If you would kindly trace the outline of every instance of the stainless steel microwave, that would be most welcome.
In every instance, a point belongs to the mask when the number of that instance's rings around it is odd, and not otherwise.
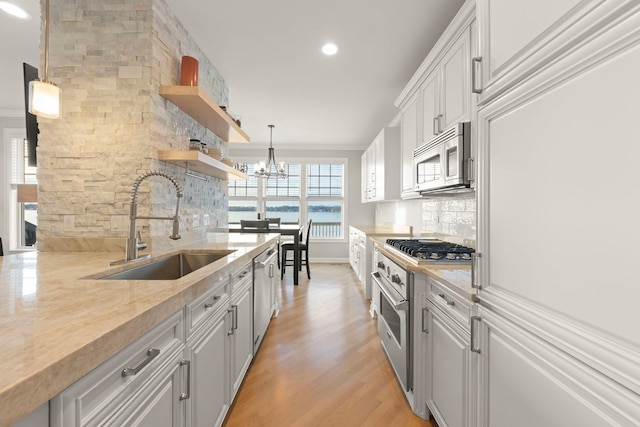
[[[462,122],[454,125],[444,131],[433,139],[414,150],[413,161],[414,171],[414,190],[423,194],[466,191],[470,188],[471,164],[470,123]]]

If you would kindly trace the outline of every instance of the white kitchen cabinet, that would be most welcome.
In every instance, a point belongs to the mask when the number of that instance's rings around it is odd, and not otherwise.
[[[470,350],[470,332],[461,327],[432,303],[427,301],[426,323],[428,352],[426,357],[428,382],[427,389],[427,404],[439,427],[467,427],[476,425],[472,413],[474,402],[472,398],[473,392],[472,386],[474,378],[474,354]]]
[[[131,417],[142,420],[152,420],[170,413],[170,417],[163,421],[164,425],[175,422],[178,427],[183,425],[185,407],[179,396],[183,389],[181,380],[183,370],[180,365],[184,344],[184,313],[180,310],[59,394],[50,401],[50,426],[55,427],[75,427],[101,425],[121,426],[120,420]],[[163,405],[157,405],[158,399],[162,399]],[[140,408],[144,409],[145,413],[139,413]]]
[[[188,341],[184,359],[190,362],[191,395],[187,401],[187,425],[194,427],[208,427],[221,425],[230,405],[230,393],[228,365],[228,342],[229,318],[226,304],[221,304],[202,326]]]
[[[421,89],[422,99],[422,123],[423,134],[422,143],[426,143],[452,125],[458,122],[470,121],[472,116],[471,67],[471,39],[472,25],[470,24],[447,48],[441,60],[426,77]]]
[[[578,426],[592,427],[613,426],[637,426],[640,422],[640,396],[562,351],[512,322],[488,309],[480,307],[479,337],[474,344],[479,347],[480,366],[479,413],[480,427],[538,427],[542,425],[553,427]]]
[[[366,181],[362,183],[362,188],[366,188],[364,195],[364,202],[373,202],[387,200],[395,200],[400,198],[401,188],[400,177],[397,170],[400,166],[400,127],[384,127],[367,149],[362,157],[362,168],[366,169],[365,177]]]
[[[478,248],[481,255],[478,271],[479,297],[497,310],[513,310],[503,304],[507,297],[514,297],[515,302],[557,317],[555,332],[547,339],[640,394],[640,371],[628,361],[639,356],[640,331],[628,316],[636,311],[640,293],[637,276],[631,266],[636,264],[636,242],[640,240],[640,229],[632,226],[640,216],[640,204],[632,202],[637,190],[637,159],[640,155],[640,146],[629,133],[629,126],[637,121],[637,111],[627,106],[627,100],[640,98],[636,72],[640,59],[640,4],[635,3],[633,12],[614,26],[538,72],[479,111],[479,157],[481,174],[478,186]],[[539,268],[542,256],[545,268]],[[612,297],[603,299],[603,292]]]
[[[476,79],[477,90],[481,91],[480,102],[486,103],[553,61],[566,54],[593,35],[593,30],[608,25],[618,16],[635,7],[634,2],[586,0],[546,0],[535,2],[524,0],[477,0],[477,12],[479,32],[480,62],[475,64],[478,75]]]
[[[349,230],[349,240],[350,262],[352,268],[356,274],[363,287],[365,298],[370,300],[372,297],[372,282],[370,274],[373,271],[372,266],[372,255],[371,244],[365,232],[350,225]]]
[[[162,427],[180,427],[185,426],[185,398],[189,392],[188,387],[189,383],[183,380],[189,373],[188,363],[184,363],[179,352],[170,361],[170,363],[163,367],[156,377],[147,384],[139,391],[121,408],[109,420],[105,425],[113,426]]]
[[[253,310],[252,301],[253,296],[252,265],[249,263],[232,275],[231,279],[233,290],[232,290],[230,315],[232,316],[231,326],[229,330],[230,368],[231,401],[234,398],[251,363],[253,356],[252,314]]]
[[[472,91],[472,58],[475,54],[475,1],[469,0],[464,4],[403,90],[394,104],[401,110],[402,146],[400,163],[402,167],[401,182],[401,195],[404,200],[420,196],[413,190],[415,186],[415,175],[413,161],[413,151],[457,122],[473,122],[475,118],[475,106],[476,96]],[[476,135],[472,131],[472,146]]]
[[[419,193],[414,191],[415,181],[413,159],[413,153],[421,140],[418,136],[419,131],[418,126],[418,113],[420,108],[419,104],[420,100],[416,93],[402,109],[400,126],[401,130],[401,198],[406,199],[420,197]]]
[[[469,427],[476,426],[476,385],[478,357],[471,347],[471,319],[475,311],[475,305],[471,300],[456,293],[446,284],[428,276],[425,285],[420,285],[417,280],[414,287],[420,299],[416,300],[416,309],[421,310],[421,317],[415,322],[422,327],[417,333],[416,341],[424,346],[422,361],[423,366],[415,369],[421,376],[423,390],[416,389],[416,413],[421,408],[418,402],[426,403],[426,416],[431,413],[440,427]],[[416,382],[417,387],[421,382]]]

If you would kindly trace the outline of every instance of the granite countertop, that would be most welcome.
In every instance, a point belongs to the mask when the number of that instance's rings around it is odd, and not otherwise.
[[[241,234],[213,233],[201,241],[187,246],[183,249],[235,250],[234,253],[176,280],[99,280],[86,278],[107,270],[115,272],[132,267],[128,266],[109,267],[108,263],[123,256],[119,253],[91,253],[32,252],[0,257],[0,328],[2,335],[0,350],[0,426],[10,426],[92,370],[162,321],[208,290],[207,286],[216,281],[203,279],[223,275],[249,261],[278,238],[278,234]],[[153,252],[154,257],[162,254]]]
[[[417,264],[411,262],[385,247],[385,238],[373,237],[371,239],[376,243],[380,251],[390,258],[402,267],[410,271],[426,274],[431,276],[445,283],[453,291],[464,298],[468,299],[472,301],[477,301],[476,290],[471,287],[471,266],[468,264],[462,264],[454,263],[448,264],[444,263],[436,264]]]

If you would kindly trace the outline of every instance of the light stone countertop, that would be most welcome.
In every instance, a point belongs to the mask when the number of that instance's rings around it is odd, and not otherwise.
[[[85,278],[104,271],[117,272],[132,266],[109,267],[108,263],[124,256],[119,253],[90,253],[32,252],[0,257],[0,328],[2,332],[0,350],[0,426],[10,426],[69,386],[155,326],[205,292],[217,280],[203,280],[223,276],[247,263],[278,238],[278,234],[241,234],[213,233],[204,240],[183,249],[235,250],[234,253],[176,280],[133,281],[125,280],[98,280]],[[162,254],[153,252],[154,257]]]
[[[412,231],[412,227],[408,226],[389,224],[382,224],[380,225],[349,225],[352,227],[359,230],[364,233],[369,237],[374,236],[378,236],[382,235],[387,236],[411,236]]]
[[[443,282],[453,291],[462,297],[472,301],[477,301],[476,290],[471,287],[471,266],[468,264],[450,263],[430,264],[419,264],[411,262],[385,247],[385,239],[377,237],[370,237],[376,244],[380,251],[404,268],[411,271],[429,275]]]

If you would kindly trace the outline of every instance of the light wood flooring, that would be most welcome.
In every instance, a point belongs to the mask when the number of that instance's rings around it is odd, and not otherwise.
[[[303,268],[299,286],[293,287],[290,266],[281,285],[282,305],[279,316],[272,321],[259,350],[223,426],[232,427],[341,426],[345,427],[364,426],[368,427],[415,426],[437,427],[436,422],[423,420],[413,414],[405,398],[382,349],[377,335],[376,322],[368,313],[369,303],[364,297],[363,290],[348,264],[311,264],[312,279],[308,280]]]

